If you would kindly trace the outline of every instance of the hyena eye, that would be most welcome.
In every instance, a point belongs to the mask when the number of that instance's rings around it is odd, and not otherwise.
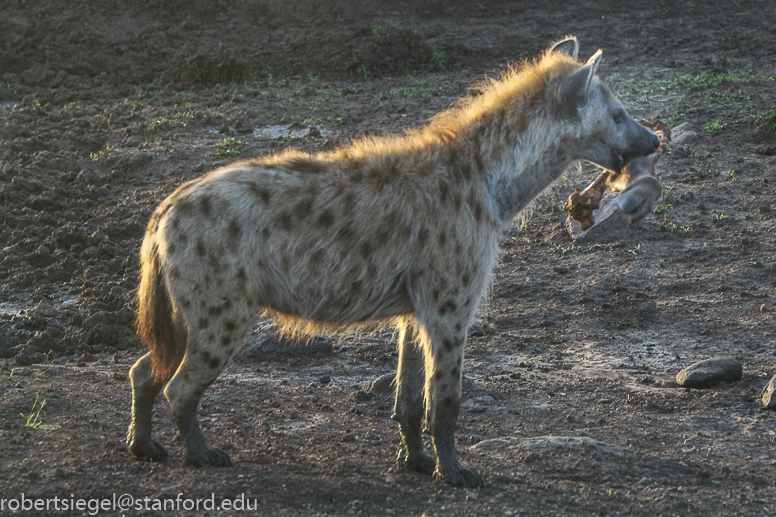
[[[618,110],[613,115],[613,121],[617,124],[619,124],[623,119],[623,112]]]

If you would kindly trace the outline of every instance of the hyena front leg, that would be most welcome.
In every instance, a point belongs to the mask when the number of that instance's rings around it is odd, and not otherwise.
[[[184,463],[199,467],[208,465],[218,467],[231,466],[232,462],[226,452],[208,445],[200,427],[197,416],[197,407],[204,392],[217,378],[242,343],[250,327],[248,316],[223,309],[224,306],[231,307],[231,303],[227,301],[223,305],[211,307],[207,316],[199,315],[187,319],[191,322],[186,352],[177,371],[165,388],[164,393],[171,407],[174,419],[184,442]]]
[[[484,487],[484,481],[478,473],[461,465],[458,460],[454,437],[460,405],[461,393],[462,366],[466,333],[465,322],[469,320],[461,314],[459,318],[444,317],[436,320],[427,325],[430,342],[427,346],[426,387],[427,417],[437,460],[434,477],[454,486],[471,487]]]
[[[152,410],[155,399],[164,384],[163,380],[156,379],[151,370],[151,356],[148,352],[138,360],[130,370],[130,376],[132,387],[132,401],[131,420],[127,435],[127,446],[130,452],[136,457],[152,461],[160,461],[169,455],[161,443],[151,438],[152,426]]]
[[[400,466],[430,475],[434,473],[435,461],[432,457],[423,451],[422,434],[422,426],[424,417],[423,394],[425,382],[424,352],[419,341],[417,324],[413,321],[408,321],[400,328],[399,341],[399,361],[396,379],[396,398],[393,419],[398,422],[401,436],[402,443],[398,456],[398,462]]]

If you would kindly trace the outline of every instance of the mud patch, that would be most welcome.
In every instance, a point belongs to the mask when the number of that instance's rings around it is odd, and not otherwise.
[[[165,83],[178,86],[195,85],[213,86],[219,84],[237,83],[246,80],[254,75],[245,50],[235,47],[220,45],[214,49],[199,50],[189,47],[177,54],[166,64],[160,78]]]

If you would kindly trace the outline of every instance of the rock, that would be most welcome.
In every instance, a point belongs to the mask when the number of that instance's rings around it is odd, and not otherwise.
[[[33,362],[30,356],[27,355],[23,353],[20,353],[16,355],[14,359],[16,364],[20,366],[28,366],[32,364]]]
[[[364,390],[357,390],[353,393],[352,398],[356,403],[362,403],[370,401],[372,399],[372,395],[368,392]]]
[[[776,375],[774,375],[767,384],[764,389],[762,393],[762,402],[764,407],[768,409],[776,410],[776,396],[773,394],[776,390]]]
[[[676,376],[676,382],[680,387],[695,388],[707,388],[723,382],[736,382],[742,378],[742,364],[738,361],[728,358],[714,358],[698,362],[680,371]]]
[[[496,451],[506,449],[518,449],[533,453],[550,452],[560,449],[575,451],[593,450],[600,453],[618,456],[623,456],[623,450],[619,447],[587,437],[563,436],[543,436],[525,439],[521,439],[514,437],[490,439],[475,444],[472,449],[478,451]]]
[[[675,146],[688,144],[698,140],[699,136],[690,123],[683,123],[671,129],[672,138],[671,143]]]
[[[480,396],[468,400],[462,405],[469,406],[489,406],[495,404],[495,399],[490,396]]]
[[[390,373],[381,376],[374,380],[370,386],[369,390],[374,393],[388,393],[393,391],[394,387],[395,373]]]
[[[58,468],[44,475],[46,477],[52,479],[60,479],[65,477],[65,472],[62,468]]]
[[[321,385],[328,385],[331,381],[330,376],[326,375],[320,377],[318,381]]]
[[[97,360],[95,356],[89,353],[83,353],[78,359],[79,362],[94,362]]]

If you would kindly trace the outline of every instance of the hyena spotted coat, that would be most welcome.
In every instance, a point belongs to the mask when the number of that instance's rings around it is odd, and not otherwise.
[[[454,442],[467,329],[490,283],[500,232],[534,198],[575,161],[586,160],[617,170],[633,157],[653,153],[659,139],[631,119],[595,73],[602,57],[599,50],[585,65],[577,61],[578,42],[573,37],[559,42],[537,59],[514,68],[482,87],[481,95],[468,98],[434,118],[426,127],[395,137],[367,138],[332,152],[313,155],[292,152],[233,164],[182,185],[157,208],[150,220],[141,249],[142,266],[137,327],[148,352],[132,368],[133,401],[127,446],[136,456],[157,461],[168,455],[162,445],[151,437],[151,408],[162,387],[184,441],[185,461],[193,465],[229,466],[228,454],[208,446],[195,415],[200,398],[240,346],[260,311],[274,316],[287,331],[300,333],[342,329],[375,322],[395,324],[400,329],[395,414],[402,438],[399,463],[457,486],[483,486],[481,475],[459,464]],[[423,451],[421,433],[424,417],[432,438],[434,457]]]

